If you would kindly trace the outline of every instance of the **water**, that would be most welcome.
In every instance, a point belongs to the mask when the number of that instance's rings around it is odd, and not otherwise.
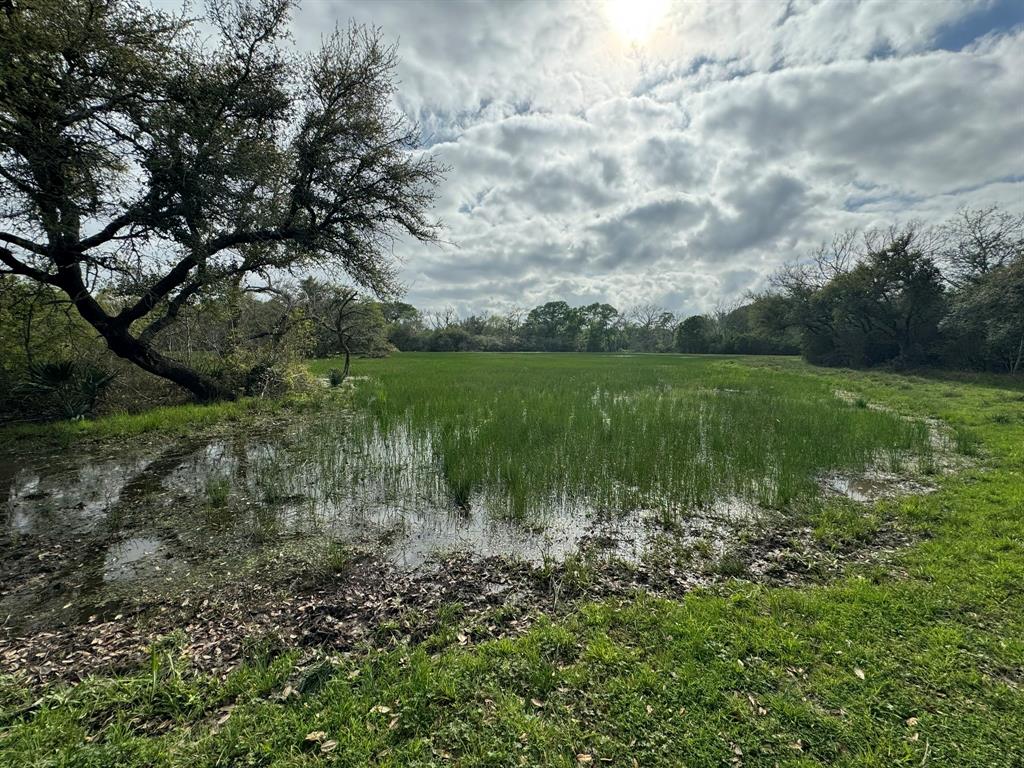
[[[613,488],[612,498],[639,499],[627,512],[606,497],[603,505],[570,487],[532,492],[530,508],[524,510],[504,488],[477,484],[463,494],[454,493],[433,435],[393,423],[385,432],[371,417],[328,413],[278,428],[203,439],[191,438],[39,457],[0,465],[0,498],[5,514],[0,544],[0,624],[65,623],[119,610],[123,603],[219,563],[237,571],[249,557],[289,544],[324,553],[328,542],[371,552],[398,568],[417,569],[448,553],[462,552],[481,557],[499,556],[537,564],[561,560],[580,551],[639,563],[669,534],[679,545],[699,545],[718,555],[764,517],[764,511],[748,499],[733,495],[718,498],[704,508],[677,508],[672,498],[642,497],[635,488]],[[831,474],[823,481],[826,489],[868,502],[891,491],[890,479]]]
[[[840,495],[861,503],[870,503],[886,498],[913,493],[926,493],[935,489],[931,486],[894,474],[874,470],[861,474],[830,473],[822,479],[823,488],[828,492]]]
[[[184,439],[153,445],[42,456],[0,465],[0,489],[4,527],[0,542],[0,623],[20,628],[83,621],[121,611],[123,604],[216,562],[241,564],[247,556],[284,544],[338,542],[345,547],[369,549],[400,568],[417,569],[448,553],[463,552],[481,557],[500,556],[537,564],[560,560],[582,550],[639,562],[663,528],[656,508],[613,514],[567,492],[553,493],[538,513],[518,514],[498,489],[475,489],[463,503],[453,498],[430,439],[399,426],[384,434],[373,424],[340,417],[335,421],[288,425],[285,429],[202,440]],[[718,539],[757,515],[754,506],[733,498],[674,524],[674,535],[684,541]]]

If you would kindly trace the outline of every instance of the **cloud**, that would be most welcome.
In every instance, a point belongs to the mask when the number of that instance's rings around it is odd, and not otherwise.
[[[1024,209],[1024,80],[1024,30],[999,0],[970,3],[812,2],[675,3],[657,31],[641,49],[625,46],[611,28],[600,3],[360,2],[307,4],[293,21],[297,46],[312,46],[333,24],[351,19],[381,26],[386,37],[400,40],[399,107],[420,123],[431,150],[452,169],[436,200],[450,246],[399,245],[410,301],[429,309],[452,305],[464,313],[553,300],[606,301],[621,307],[654,300],[677,312],[705,311],[764,285],[767,274],[835,230],[910,218],[941,219],[961,205],[996,203]]]

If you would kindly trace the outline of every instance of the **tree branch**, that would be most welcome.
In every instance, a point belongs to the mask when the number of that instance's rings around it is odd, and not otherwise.
[[[7,266],[10,273],[30,278],[39,282],[51,285],[56,285],[55,276],[32,267],[16,259],[13,254],[9,249],[0,247],[0,262]]]

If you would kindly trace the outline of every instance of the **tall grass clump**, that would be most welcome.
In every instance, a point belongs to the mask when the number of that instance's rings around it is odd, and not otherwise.
[[[355,401],[362,418],[347,424],[346,432],[375,469],[412,488],[433,474],[457,506],[484,499],[489,510],[515,518],[565,504],[579,504],[600,512],[646,509],[674,512],[713,505],[721,499],[735,497],[776,508],[798,497],[815,495],[820,474],[834,470],[861,471],[872,465],[900,467],[906,457],[929,450],[926,424],[837,399],[825,382],[792,372],[743,367],[727,361],[668,356],[439,354],[408,354],[363,363],[368,379],[356,386]],[[320,436],[306,441],[329,446],[329,425],[319,422]]]

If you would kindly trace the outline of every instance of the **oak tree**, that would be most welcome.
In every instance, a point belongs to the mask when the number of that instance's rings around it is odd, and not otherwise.
[[[188,305],[229,285],[252,285],[280,272],[337,274],[379,297],[395,295],[397,286],[393,244],[398,237],[434,242],[440,230],[428,214],[443,168],[419,149],[417,131],[394,107],[396,52],[375,29],[354,26],[333,32],[313,53],[299,52],[287,38],[293,0],[212,0],[204,20],[166,13],[130,0],[20,0],[0,4],[0,271],[60,289],[114,353],[207,399],[233,396],[224,384],[159,350],[158,337]]]

